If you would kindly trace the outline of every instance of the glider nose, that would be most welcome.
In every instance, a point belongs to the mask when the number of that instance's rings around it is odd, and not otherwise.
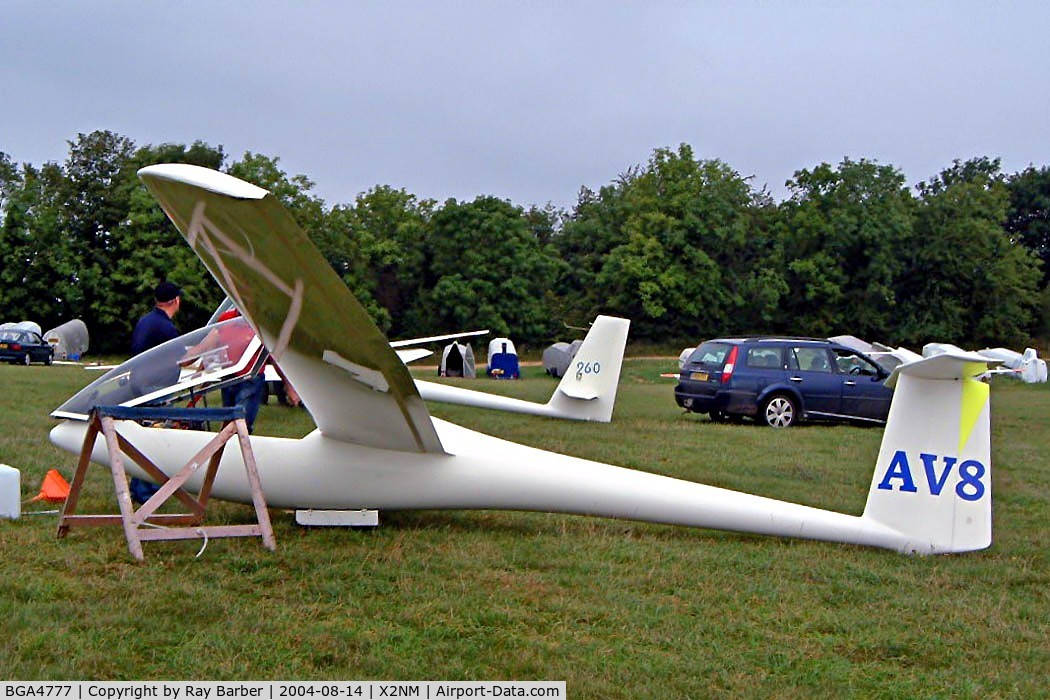
[[[53,428],[50,432],[50,440],[55,446],[72,453],[79,453],[82,447],[87,423],[85,422],[69,420],[64,420]]]

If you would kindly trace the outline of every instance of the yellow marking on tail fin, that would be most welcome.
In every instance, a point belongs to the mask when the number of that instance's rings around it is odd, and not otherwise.
[[[960,415],[959,440],[958,450],[961,456],[964,447],[967,443],[985,406],[989,400],[990,388],[988,384],[976,379],[972,376],[968,376],[963,379],[962,398],[962,403]]]

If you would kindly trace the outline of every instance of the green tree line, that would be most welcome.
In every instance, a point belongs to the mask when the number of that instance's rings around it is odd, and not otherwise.
[[[789,198],[779,204],[722,160],[697,158],[688,145],[656,149],[647,161],[620,174],[596,192],[583,187],[572,210],[518,205],[492,196],[440,202],[380,184],[344,203],[329,204],[315,195],[309,177],[284,173],[277,158],[249,152],[232,161],[221,147],[203,143],[136,146],[128,137],[98,130],[71,140],[65,163],[16,164],[0,150],[0,320],[34,320],[46,328],[79,317],[91,330],[93,352],[125,353],[134,321],[151,306],[151,290],[167,278],[184,288],[186,302],[177,321],[185,331],[203,324],[223,294],[136,178],[137,169],[158,162],[184,162],[222,170],[268,189],[290,209],[332,266],[392,338],[484,327],[532,345],[566,338],[565,324],[581,326],[600,312],[632,318],[632,339],[667,344],[691,344],[714,335],[769,332],[819,336],[844,332],[893,344],[920,345],[932,339],[967,345],[1002,344],[1014,346],[1049,335],[1050,167],[1032,167],[1005,175],[996,158],[955,161],[931,179],[909,188],[900,169],[861,158],[800,170],[788,181]]]

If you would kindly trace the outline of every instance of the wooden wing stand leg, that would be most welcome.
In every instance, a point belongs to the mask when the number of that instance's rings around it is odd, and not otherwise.
[[[264,546],[271,551],[275,549],[275,542],[242,408],[200,409],[98,406],[92,413],[76,469],[58,526],[57,537],[64,537],[72,526],[122,525],[132,556],[141,562],[144,558],[141,542],[146,541],[258,536],[262,538]],[[223,429],[173,476],[169,477],[117,431],[116,420],[222,421]],[[205,510],[226,443],[235,436],[238,440],[257,518],[256,524],[220,526],[203,526]],[[76,515],[75,511],[98,433],[104,434],[120,514]],[[122,453],[130,458],[160,485],[160,489],[136,511],[132,502]],[[190,513],[156,514],[157,510],[173,495],[189,509]],[[199,493],[196,497],[184,489],[184,484],[205,465],[206,469]]]

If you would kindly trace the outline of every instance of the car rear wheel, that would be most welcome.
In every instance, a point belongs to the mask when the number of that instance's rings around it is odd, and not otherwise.
[[[776,428],[784,428],[793,425],[798,417],[797,407],[792,399],[785,395],[779,394],[771,397],[765,402],[761,410],[761,414],[766,425]]]

